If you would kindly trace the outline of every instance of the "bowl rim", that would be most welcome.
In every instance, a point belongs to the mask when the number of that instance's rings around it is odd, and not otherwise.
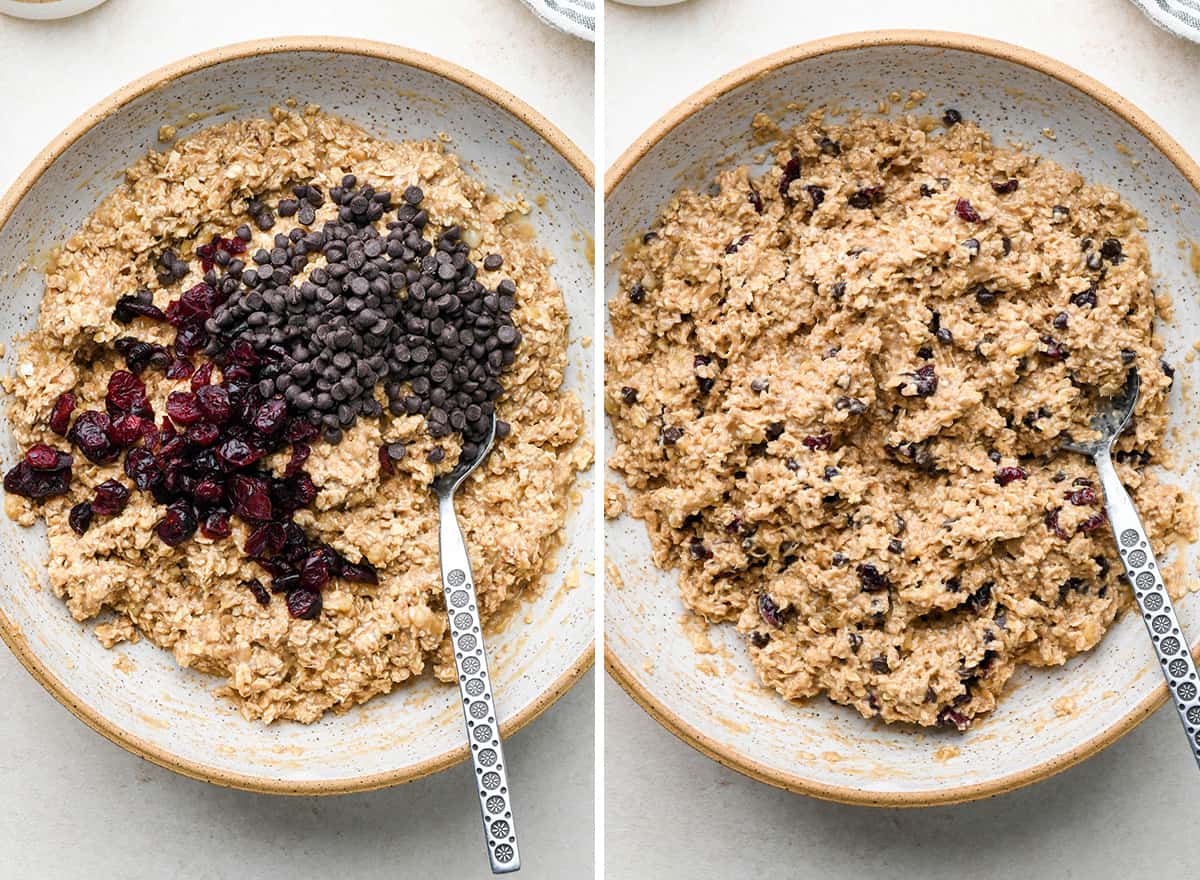
[[[1138,107],[1092,77],[1040,53],[991,38],[949,31],[889,29],[858,32],[828,37],[786,48],[734,69],[690,95],[657,120],[628,147],[609,168],[605,178],[605,201],[646,154],[691,115],[750,81],[793,64],[826,55],[865,48],[908,46],[962,51],[1010,62],[1061,81],[1099,102],[1135,128],[1175,165],[1195,190],[1200,194],[1200,167],[1167,132]],[[1167,701],[1167,687],[1160,682],[1154,691],[1109,727],[1067,752],[1026,769],[981,783],[915,791],[873,792],[821,782],[762,764],[690,725],[650,693],[605,640],[605,668],[636,703],[669,732],[712,759],[751,778],[797,793],[846,804],[885,807],[918,807],[960,803],[1005,793],[1048,778],[1081,762],[1118,740]],[[1200,636],[1191,647],[1192,655],[1200,658]]]
[[[525,102],[481,75],[427,53],[379,41],[333,36],[281,36],[240,42],[194,54],[159,68],[127,84],[85,111],[38,153],[0,199],[0,230],[7,224],[17,206],[46,170],[69,148],[95,126],[136,99],[176,79],[233,60],[292,52],[325,52],[363,56],[394,62],[438,76],[473,91],[519,119],[556,150],[594,191],[594,165],[560,129]],[[287,795],[331,795],[368,791],[415,780],[455,765],[468,757],[465,743],[409,766],[383,772],[326,780],[285,780],[232,772],[180,757],[118,726],[75,695],[35,654],[23,633],[0,608],[0,637],[30,674],[74,716],[118,746],[157,765],[203,782],[260,793]],[[565,671],[527,707],[501,726],[502,736],[509,737],[540,715],[581,678],[594,662],[594,638]]]

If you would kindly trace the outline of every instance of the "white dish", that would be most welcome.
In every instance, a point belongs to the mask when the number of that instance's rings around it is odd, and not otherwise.
[[[607,584],[606,630],[608,669],[647,710],[676,734],[716,759],[763,781],[821,797],[867,804],[916,805],[966,800],[1019,787],[1075,763],[1113,741],[1162,703],[1166,691],[1144,627],[1135,614],[1118,622],[1095,650],[1053,670],[1020,669],[995,713],[965,734],[886,726],[822,699],[794,706],[758,685],[740,637],[731,627],[715,626],[709,632],[718,654],[698,655],[679,622],[684,609],[678,595],[677,573],[654,569],[644,525],[626,516],[609,524],[607,552],[624,585]],[[834,38],[784,51],[734,72],[684,102],[642,136],[610,171],[607,186],[605,267],[614,267],[623,243],[646,230],[674,191],[707,184],[718,164],[757,164],[767,151],[748,136],[750,119],[763,110],[786,125],[800,116],[795,104],[813,109],[823,105],[872,112],[890,92],[927,94],[917,113],[940,114],[953,106],[1004,143],[1010,138],[1119,191],[1145,215],[1159,289],[1173,293],[1176,319],[1160,328],[1179,375],[1172,398],[1177,460],[1188,468],[1168,477],[1194,493],[1200,449],[1192,389],[1197,369],[1185,359],[1200,328],[1200,303],[1191,294],[1199,284],[1190,245],[1200,227],[1200,168],[1145,115],[1097,83],[1056,62],[1009,45],[967,36],[926,32],[883,32]],[[1193,594],[1178,604],[1184,631],[1200,639],[1200,598]],[[1162,744],[1162,749],[1186,749],[1182,737]],[[609,271],[608,295],[615,291],[616,271]],[[707,674],[697,667],[706,660],[719,674]],[[1194,579],[1195,553],[1190,553],[1187,570]]]
[[[286,38],[232,46],[180,62],[136,82],[83,116],[45,150],[0,201],[0,282],[9,298],[0,325],[7,348],[2,371],[15,370],[14,334],[32,330],[44,283],[36,266],[50,248],[67,240],[128,165],[158,144],[159,126],[174,124],[180,137],[230,118],[259,115],[289,99],[316,103],[390,139],[428,139],[444,133],[471,173],[503,194],[523,193],[544,204],[530,216],[539,240],[555,257],[553,272],[567,299],[572,334],[566,382],[591,410],[592,356],[580,340],[592,332],[593,274],[588,252],[593,209],[590,165],[565,137],[523,103],[474,75],[432,57],[382,44],[327,38]],[[180,668],[170,654],[144,641],[107,651],[47,588],[37,592],[30,579],[41,579],[47,552],[43,529],[23,529],[0,517],[0,539],[7,551],[0,559],[0,634],[35,677],[79,717],[127,749],[177,771],[221,784],[282,793],[332,793],[384,786],[436,771],[466,757],[458,692],[427,677],[338,717],[328,716],[316,725],[250,723],[213,692],[219,680]],[[489,641],[496,698],[505,735],[532,719],[575,681],[590,664],[593,624],[591,589],[566,586],[563,578],[591,562],[592,511],[591,474],[579,477],[583,503],[571,516],[557,570],[540,596],[519,609],[509,627]],[[120,653],[133,662],[128,675],[113,668]],[[8,437],[6,467],[18,453]]]

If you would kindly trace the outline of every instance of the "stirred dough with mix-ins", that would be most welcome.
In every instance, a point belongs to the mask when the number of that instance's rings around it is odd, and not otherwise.
[[[756,178],[745,166],[721,173],[707,193],[681,191],[627,254],[611,312],[605,403],[618,443],[611,461],[633,491],[629,509],[649,527],[656,563],[679,568],[683,600],[710,621],[736,621],[762,680],[790,700],[825,694],[870,718],[963,728],[992,709],[1017,665],[1052,666],[1094,646],[1129,600],[1091,463],[1059,447],[1066,437],[1084,438],[1098,399],[1117,392],[1131,366],[1140,371],[1142,392],[1133,425],[1118,444],[1118,471],[1131,492],[1158,550],[1195,535],[1194,507],[1177,488],[1161,483],[1147,467],[1161,457],[1172,375],[1153,325],[1166,303],[1156,302],[1140,217],[1118,194],[1020,149],[998,149],[981,130],[950,111],[943,122],[861,117],[833,126],[817,113],[778,145],[773,168]]]

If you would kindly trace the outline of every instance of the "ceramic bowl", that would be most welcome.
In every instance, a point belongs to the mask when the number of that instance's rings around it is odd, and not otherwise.
[[[555,257],[554,274],[566,297],[572,334],[567,381],[591,411],[592,352],[580,343],[592,331],[593,291],[590,247],[594,199],[591,165],[561,133],[527,106],[490,83],[436,58],[382,44],[327,38],[288,38],[237,45],[181,61],[132,84],[81,117],[39,155],[0,202],[0,284],[9,302],[0,321],[0,338],[8,343],[2,371],[15,370],[14,335],[33,329],[43,283],[39,265],[50,248],[68,238],[129,165],[150,149],[163,149],[156,136],[161,124],[177,125],[180,137],[231,118],[260,115],[289,99],[316,103],[390,139],[449,137],[447,146],[464,160],[470,172],[504,195],[522,192],[541,205],[531,217],[539,241]],[[312,725],[249,723],[213,692],[218,680],[180,668],[170,654],[144,641],[107,651],[48,589],[37,590],[47,553],[42,529],[23,529],[0,517],[0,581],[0,634],[33,675],[77,716],[116,743],[165,767],[218,784],[279,793],[324,794],[380,787],[431,773],[466,757],[458,690],[424,678],[344,714]],[[589,474],[579,477],[584,500],[569,519],[564,550],[547,585],[489,645],[502,731],[508,735],[536,716],[576,681],[591,662],[593,635],[592,590],[572,585],[591,558],[592,504]],[[118,653],[129,655],[133,672],[115,671]],[[6,468],[18,455],[9,435],[5,444]]]
[[[822,698],[794,706],[758,685],[740,636],[729,626],[714,626],[709,633],[717,653],[698,655],[683,631],[676,573],[654,569],[643,524],[626,516],[610,524],[607,555],[622,584],[607,584],[606,635],[608,669],[641,705],[672,732],[717,760],[765,782],[820,797],[863,804],[918,805],[962,801],[1016,788],[1072,765],[1112,742],[1164,702],[1166,692],[1145,630],[1135,614],[1118,622],[1095,650],[1057,669],[1019,671],[996,712],[965,734],[882,725]],[[723,163],[756,164],[765,150],[748,137],[753,114],[764,110],[788,126],[801,118],[796,106],[829,106],[873,112],[890,91],[927,93],[922,114],[953,106],[991,132],[998,144],[1017,139],[1039,153],[1118,190],[1146,216],[1158,289],[1173,294],[1176,320],[1160,327],[1171,361],[1180,367],[1172,400],[1177,460],[1185,464],[1197,462],[1196,405],[1190,393],[1197,367],[1185,359],[1200,324],[1200,304],[1194,296],[1200,254],[1190,242],[1200,227],[1200,169],[1154,122],[1110,90],[1055,61],[1015,47],[973,37],[925,32],[883,32],[834,38],[784,51],[729,74],[681,104],[651,128],[613,165],[606,185],[606,266],[614,266],[624,242],[644,231],[677,188],[703,186]],[[1178,607],[1185,631],[1200,637],[1200,597],[1192,594]],[[1160,746],[1166,755],[1187,753],[1183,730]],[[1194,465],[1169,477],[1193,491],[1198,477]],[[609,271],[608,295],[615,293],[616,271]]]

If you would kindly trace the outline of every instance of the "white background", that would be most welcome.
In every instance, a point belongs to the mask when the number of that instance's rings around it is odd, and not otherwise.
[[[1174,713],[1168,707],[1101,755],[1051,780],[1019,792],[975,804],[909,811],[857,808],[824,803],[758,784],[705,758],[664,731],[611,682],[606,693],[606,861],[610,880],[677,877],[932,880],[1023,878],[1066,880],[1200,876],[1200,777]],[[1161,32],[1125,0],[709,0],[691,0],[677,7],[638,9],[607,3],[605,163],[609,164],[635,137],[680,100],[727,71],[789,45],[840,33],[881,28],[925,28],[976,33],[1017,43],[1066,62],[1101,80],[1149,113],[1194,156],[1200,156],[1200,47]]]
[[[82,725],[37,685],[6,649],[0,650],[0,878],[163,880],[358,878],[435,878],[460,880],[489,876],[471,773],[465,765],[388,791],[335,798],[279,798],[226,790],[180,777],[131,756]],[[61,22],[25,22],[0,16],[0,190],[7,186],[43,146],[84,110],[136,77],[183,56],[244,39],[285,34],[337,34],[382,40],[427,51],[474,70],[524,99],[554,122],[589,155],[593,152],[593,56],[591,46],[543,27],[518,0],[437,0],[433,3],[289,0],[112,0],[95,11]],[[524,864],[523,879],[592,877],[592,734],[594,673],[507,744]]]

